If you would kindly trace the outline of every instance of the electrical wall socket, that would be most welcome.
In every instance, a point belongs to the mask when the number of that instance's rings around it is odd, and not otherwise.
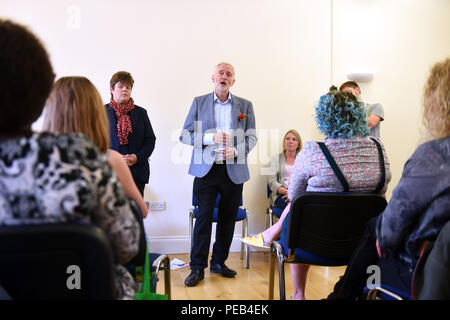
[[[164,211],[166,209],[165,202],[166,201],[150,201],[149,203],[148,201],[149,210],[152,211]]]

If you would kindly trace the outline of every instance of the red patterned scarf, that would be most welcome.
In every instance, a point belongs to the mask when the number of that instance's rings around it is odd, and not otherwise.
[[[118,104],[111,98],[110,102],[110,106],[114,109],[117,119],[117,126],[118,134],[120,145],[124,145],[128,144],[128,137],[130,133],[131,135],[132,129],[131,122],[129,112],[134,109],[134,101],[131,97],[127,104],[123,105]]]

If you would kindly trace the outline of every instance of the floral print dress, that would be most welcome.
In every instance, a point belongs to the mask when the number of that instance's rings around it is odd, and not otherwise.
[[[353,137],[349,138],[338,138],[334,139],[328,138],[323,141],[329,150],[332,156],[348,182],[350,192],[371,192],[375,190],[381,178],[381,171],[379,155],[376,145],[369,137]],[[292,200],[299,192],[307,191],[316,192],[343,192],[343,187],[332,169],[325,156],[316,142],[307,142],[299,153],[296,158],[291,176],[291,180],[288,191],[289,198]],[[385,166],[385,183],[380,193],[385,194],[387,186],[391,179],[390,165],[384,147],[379,139],[376,138],[381,145],[383,153]]]

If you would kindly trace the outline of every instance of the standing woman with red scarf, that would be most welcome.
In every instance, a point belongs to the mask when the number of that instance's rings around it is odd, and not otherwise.
[[[133,87],[134,81],[130,73],[123,71],[119,71],[112,76],[110,83],[111,101],[106,106],[110,127],[111,149],[115,150],[122,154],[130,169],[136,184],[141,194],[143,195],[145,186],[148,182],[150,173],[149,168],[149,159],[154,149],[156,139],[146,110],[139,106],[135,105],[131,93]]]

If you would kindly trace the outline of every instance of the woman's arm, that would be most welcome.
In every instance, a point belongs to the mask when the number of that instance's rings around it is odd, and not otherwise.
[[[435,224],[440,218],[439,213],[448,210],[440,200],[444,192],[448,188],[450,179],[449,178],[447,162],[441,151],[447,149],[438,143],[431,141],[420,145],[415,152],[405,164],[401,179],[393,191],[392,196],[385,210],[377,219],[377,237],[384,252],[387,253],[395,252],[403,248],[405,244],[405,240],[418,225],[427,223],[431,225]],[[428,236],[431,236],[431,230],[428,230]]]
[[[309,171],[310,173],[309,162],[311,151],[311,144],[316,142],[307,142],[300,152],[298,154],[295,160],[291,175],[288,191],[288,196],[289,200],[293,200],[296,194],[306,190],[310,176]]]
[[[107,158],[109,164],[116,174],[125,192],[126,196],[135,201],[139,206],[142,212],[143,218],[146,218],[148,213],[148,208],[135,183],[132,176],[129,168],[122,155],[116,151],[110,149],[108,155],[108,160]]]
[[[156,138],[147,112],[145,109],[142,109],[142,113],[140,116],[143,121],[144,127],[143,129],[144,133],[142,146],[137,151],[131,162],[133,164],[145,162],[149,159],[155,147]]]
[[[284,181],[279,181],[281,180],[281,176],[284,176],[283,171],[284,173],[284,164],[283,157],[280,155],[275,155],[277,156],[272,156],[271,161],[271,166],[273,173],[269,178],[269,182],[268,180],[270,190],[276,194],[279,193],[279,189],[283,187],[283,185]]]

